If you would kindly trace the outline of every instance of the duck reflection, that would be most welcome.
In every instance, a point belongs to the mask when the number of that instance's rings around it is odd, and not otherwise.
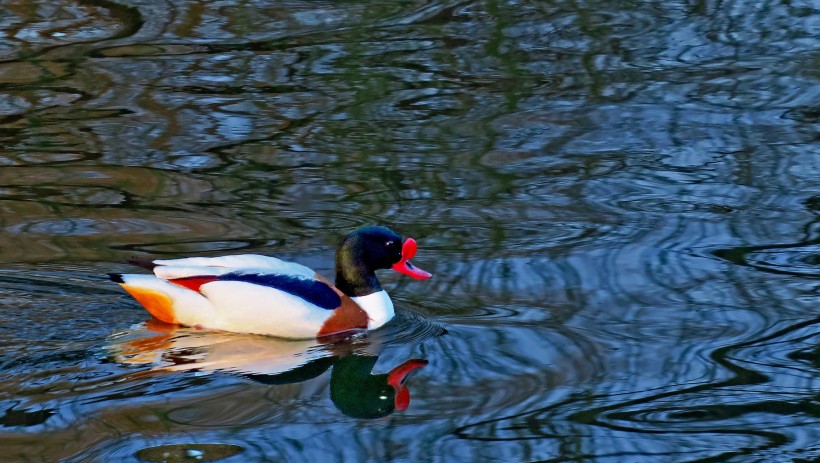
[[[343,413],[354,418],[379,418],[408,408],[411,394],[405,382],[411,373],[429,363],[425,359],[410,359],[381,374],[372,372],[378,360],[381,349],[380,343],[365,337],[341,339],[331,343],[321,343],[315,340],[293,341],[253,335],[202,331],[170,325],[152,320],[138,328],[112,336],[107,347],[110,357],[118,363],[134,365],[152,365],[151,369],[141,374],[180,371],[195,371],[200,373],[225,372],[241,375],[256,382],[273,385],[292,384],[316,378],[330,369],[330,394],[332,402]]]

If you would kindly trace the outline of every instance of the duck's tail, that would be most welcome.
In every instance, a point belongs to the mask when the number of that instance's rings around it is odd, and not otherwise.
[[[150,274],[131,274],[109,273],[110,279],[119,284],[156,319],[166,323],[190,326],[201,326],[206,327],[212,324],[215,319],[216,313],[213,304],[203,295],[185,285],[176,284]]]
[[[127,259],[127,262],[138,267],[148,270],[153,270],[157,265],[152,258],[141,256],[132,256]]]
[[[159,279],[152,275],[130,274],[108,273],[111,280],[118,283],[154,317],[166,323],[176,324],[180,323],[175,314],[174,293],[183,290],[164,280]]]

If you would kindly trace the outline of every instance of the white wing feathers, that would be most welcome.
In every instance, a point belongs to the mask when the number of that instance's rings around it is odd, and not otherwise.
[[[268,256],[247,254],[216,257],[199,257],[164,260],[156,260],[152,262],[157,265],[154,269],[154,274],[161,279],[171,279],[207,275],[221,275],[227,273],[239,271],[246,273],[272,273],[298,276],[311,279],[315,278],[316,272],[305,266]]]

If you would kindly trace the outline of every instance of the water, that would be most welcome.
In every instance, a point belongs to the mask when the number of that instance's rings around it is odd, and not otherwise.
[[[312,2],[97,0],[26,2],[0,0],[0,310],[0,444],[4,461],[275,461],[820,462],[820,317],[820,11],[813,1],[571,2]],[[172,329],[155,323],[104,274],[131,270],[124,260],[133,255],[166,257],[251,252],[282,256],[332,276],[335,240],[360,225],[387,224],[420,242],[416,263],[436,276],[422,283],[386,272],[381,279],[399,308],[397,320],[376,333],[328,345]],[[412,359],[428,361],[407,379],[411,400],[405,411],[377,408],[387,416],[365,418],[337,399],[340,386],[378,383],[379,375]]]

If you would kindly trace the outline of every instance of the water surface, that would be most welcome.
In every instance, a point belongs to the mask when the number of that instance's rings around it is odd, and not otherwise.
[[[32,2],[0,0],[0,305],[0,446],[9,461],[287,461],[810,462],[820,460],[820,338],[820,11],[813,1],[570,2],[472,1],[315,2],[99,0]],[[160,328],[104,274],[129,271],[126,257],[260,253],[295,260],[331,276],[337,238],[360,225],[386,224],[420,242],[416,263],[436,276],[425,283],[386,273],[381,277],[400,314],[385,330],[332,345],[286,345],[276,340]],[[410,405],[380,418],[363,418],[333,399],[346,370],[363,382],[410,359],[429,361],[409,378]],[[293,367],[285,378],[233,361],[236,351]]]

